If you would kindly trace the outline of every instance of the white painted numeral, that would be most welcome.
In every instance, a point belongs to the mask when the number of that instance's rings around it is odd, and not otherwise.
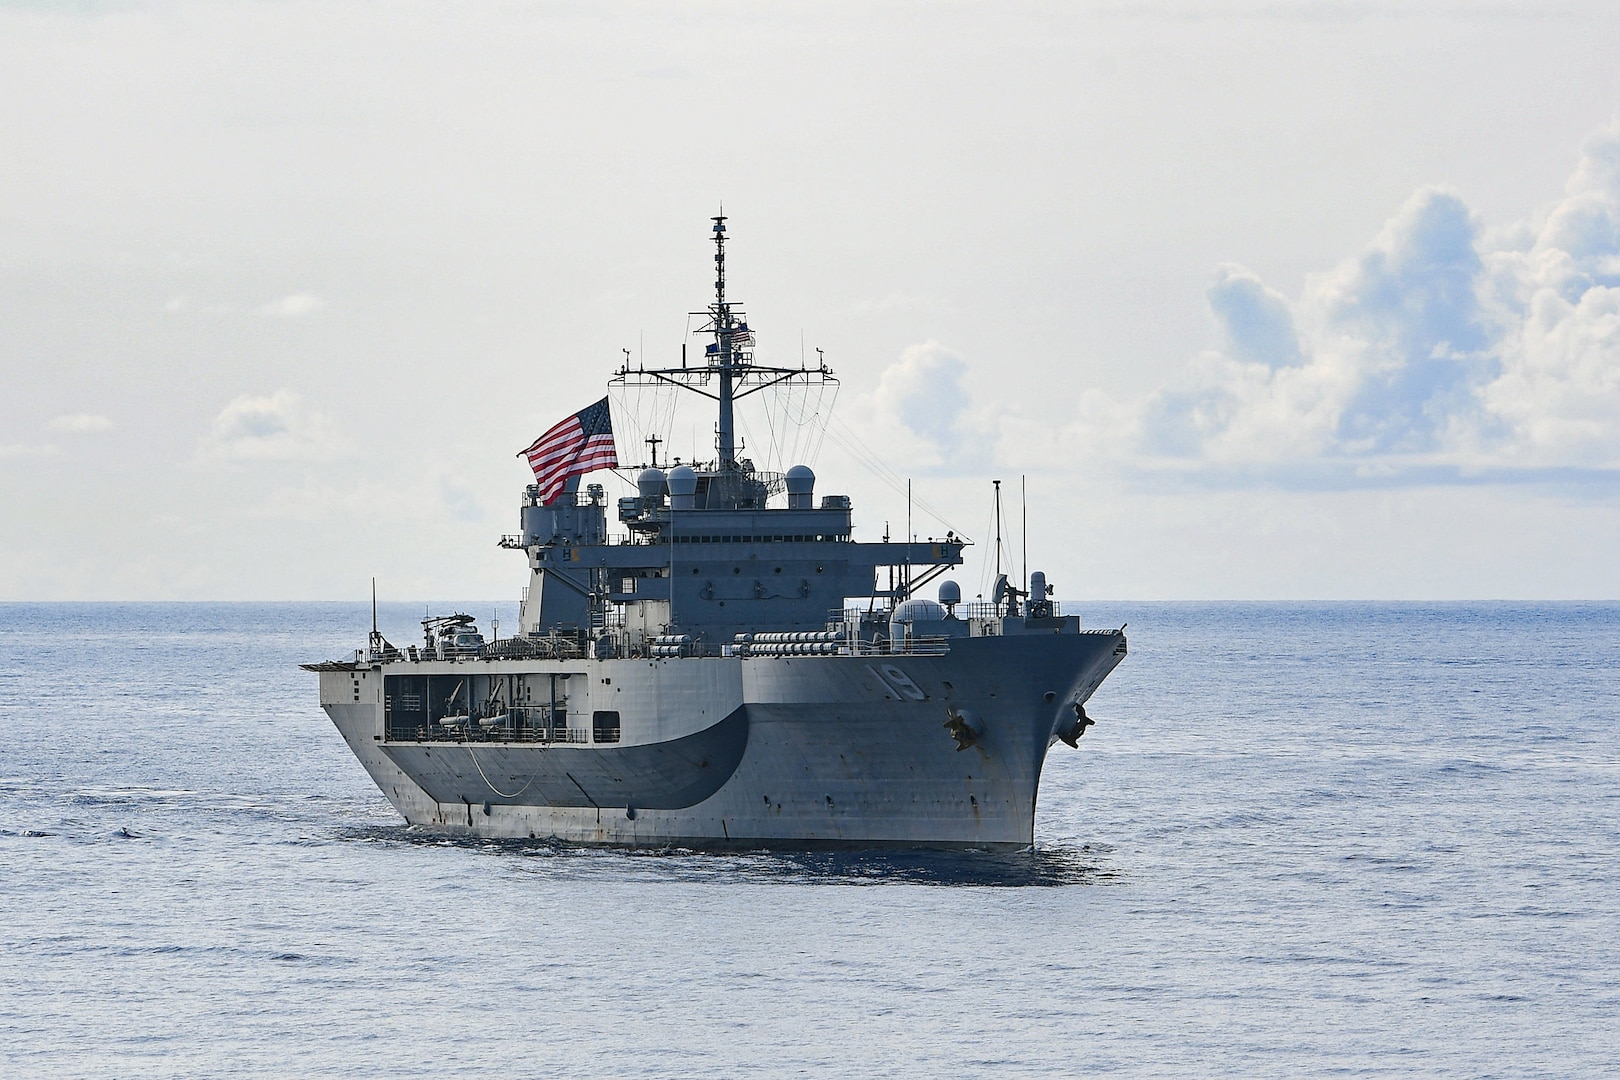
[[[893,664],[883,664],[881,675],[869,665],[867,669],[897,696],[915,701],[925,700],[926,695],[906,673]]]

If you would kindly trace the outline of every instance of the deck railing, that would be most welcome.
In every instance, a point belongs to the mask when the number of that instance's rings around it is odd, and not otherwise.
[[[419,725],[407,732],[392,732],[386,741],[450,743],[582,744],[590,742],[588,729],[581,727],[514,727],[504,724],[485,728],[475,721],[470,724],[447,726],[437,722],[429,725]]]

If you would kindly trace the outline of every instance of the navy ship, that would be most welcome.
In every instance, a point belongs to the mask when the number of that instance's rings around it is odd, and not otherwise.
[[[836,381],[823,360],[794,367],[757,363],[745,314],[726,295],[726,217],[713,217],[715,294],[703,315],[704,359],[666,368],[624,365],[612,379],[616,387],[670,387],[706,395],[718,409],[712,460],[658,465],[656,436],[650,460],[635,476],[635,492],[610,507],[601,485],[580,483],[594,469],[617,466],[608,398],[561,423],[525,450],[537,478],[523,493],[520,531],[499,541],[527,558],[529,575],[516,634],[490,641],[464,613],[425,620],[423,644],[398,649],[375,630],[352,658],[303,666],[319,674],[320,703],[371,777],[407,823],[449,833],[609,845],[708,848],[884,847],[1014,849],[1032,846],[1040,774],[1051,746],[1076,744],[1091,723],[1085,703],[1126,654],[1125,628],[1083,629],[1078,615],[1063,612],[1038,571],[1021,587],[999,573],[990,599],[967,603],[948,572],[962,564],[965,538],[856,542],[848,496],[818,493],[810,467],[764,472],[738,453],[735,403],[759,390]]]

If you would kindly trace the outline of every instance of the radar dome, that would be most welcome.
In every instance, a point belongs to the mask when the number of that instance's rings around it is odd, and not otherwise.
[[[697,483],[697,475],[693,469],[684,465],[678,465],[667,473],[667,482],[672,501],[672,509],[694,509],[694,499]]]
[[[637,481],[639,495],[644,499],[658,499],[665,493],[666,475],[662,470],[655,467],[646,469],[639,474]]]
[[[945,632],[939,625],[945,618],[944,609],[932,600],[917,598],[904,601],[893,610],[889,624],[890,642],[898,644],[918,636],[933,636]]]
[[[944,616],[944,609],[937,603],[928,599],[916,598],[901,602],[891,616],[891,622],[930,622],[942,620]]]
[[[813,509],[813,494],[815,475],[809,467],[801,464],[790,467],[785,475],[785,479],[789,509]]]
[[[961,602],[961,590],[959,584],[952,580],[941,581],[938,591],[938,602],[949,611],[957,604]]]

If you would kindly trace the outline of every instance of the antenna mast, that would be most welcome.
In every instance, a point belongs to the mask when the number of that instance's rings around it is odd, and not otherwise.
[[[719,406],[714,431],[716,457],[715,472],[722,475],[742,472],[736,430],[735,401],[777,386],[810,385],[838,385],[819,348],[817,367],[793,367],[754,363],[755,336],[746,318],[726,292],[726,217],[723,212],[712,217],[711,237],[715,246],[715,281],[713,302],[704,311],[691,313],[708,319],[700,333],[713,334],[714,341],[703,348],[703,364],[694,367],[688,363],[686,345],[682,344],[682,361],[679,367],[631,367],[629,353],[612,383],[618,387],[670,386],[707,396]],[[752,478],[732,476],[723,478],[711,491],[709,505],[735,507]]]
[[[1027,521],[1027,475],[1021,474],[1022,549],[1022,561],[1021,575],[1026,596],[1028,598],[1029,579],[1027,561],[1028,544]]]
[[[998,579],[1001,574],[1002,535],[1001,530],[1001,503],[1000,490],[1001,480],[993,480],[994,490],[995,546],[995,573]]]
[[[911,594],[911,569],[910,560],[912,553],[913,528],[912,521],[912,480],[907,478],[907,524],[906,547],[906,561],[903,573],[903,584],[905,599],[909,599]]]
[[[715,303],[711,313],[716,341],[719,374],[717,442],[718,464],[722,472],[735,466],[735,447],[733,401],[733,381],[735,362],[733,334],[734,324],[730,308],[725,296],[725,217],[723,213],[713,217],[713,237],[716,247],[715,262],[716,266]]]

